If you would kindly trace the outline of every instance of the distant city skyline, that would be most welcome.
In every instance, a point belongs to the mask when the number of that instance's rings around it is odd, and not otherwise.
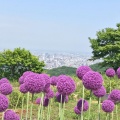
[[[102,0],[101,1],[91,0],[92,1],[84,0],[47,0],[43,1],[39,0],[32,1],[34,0],[11,0],[13,1],[3,0],[5,1],[0,1],[0,50],[7,49],[13,49],[19,47],[24,48],[29,50],[50,51],[62,52],[87,53],[91,53],[92,51],[88,37],[95,38],[96,36],[96,31],[98,31],[107,27],[111,27],[115,28],[116,27],[116,23],[120,23],[120,14],[119,16],[120,6],[119,8],[120,1],[118,0],[111,1],[107,0],[106,1]]]

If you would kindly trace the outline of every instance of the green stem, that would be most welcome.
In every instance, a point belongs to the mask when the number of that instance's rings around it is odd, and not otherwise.
[[[65,110],[65,100],[63,104],[63,109],[62,120],[66,119],[65,118],[64,114]]]
[[[83,104],[84,100],[84,84],[82,87],[82,93],[83,91],[82,96],[82,103],[81,116],[81,120],[83,120],[83,110],[84,102]]]
[[[31,104],[30,113],[30,120],[32,120],[32,114],[33,102],[34,94],[32,94]]]
[[[60,119],[60,114],[61,110],[60,112],[61,108],[61,103],[59,103],[59,117]]]
[[[62,120],[63,109],[62,98],[62,93],[61,95],[61,103],[60,116],[60,120]]]
[[[113,120],[113,110],[112,112],[112,120]]]
[[[107,120],[109,114],[107,112],[106,115],[106,120]]]
[[[111,78],[110,80],[110,94],[111,92]]]
[[[110,112],[109,114],[109,120],[110,120],[111,116],[110,118]]]
[[[48,109],[47,114],[47,120],[49,120],[49,106],[48,104],[48,108],[47,111]]]
[[[38,107],[38,112],[37,117],[38,119],[37,120],[41,119],[40,118],[40,113],[41,105],[41,101]]]
[[[24,103],[24,97],[23,95],[22,102],[22,108],[21,115],[20,119],[22,120],[23,113]]]
[[[18,97],[16,105],[14,110],[16,110],[16,109],[18,105],[19,100],[21,95],[21,91]]]
[[[117,120],[118,120],[118,114],[117,103],[116,105],[116,114]]]
[[[42,92],[41,103],[41,107],[40,116],[40,120],[43,120],[43,115],[42,117],[43,111],[43,104],[44,98],[44,94]]]
[[[88,120],[90,120],[90,112],[91,108],[90,110],[91,106],[91,102],[92,90],[90,92],[89,105],[89,113]]]
[[[4,111],[2,114],[2,120],[4,120]]]
[[[28,113],[29,105],[28,107],[29,103],[29,91],[27,94],[27,102],[26,115],[26,120],[28,120]]]
[[[98,120],[100,120],[100,106],[101,102],[101,98],[102,97],[98,98],[98,102],[99,100],[98,105]]]

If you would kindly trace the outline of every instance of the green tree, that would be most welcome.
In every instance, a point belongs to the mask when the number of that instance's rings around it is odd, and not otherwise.
[[[5,50],[2,52],[0,52],[0,77],[6,77],[10,79],[18,79],[23,73],[23,72],[27,71],[31,71],[35,72],[40,73],[43,71],[43,68],[45,65],[43,61],[39,61],[39,58],[38,57],[31,54],[30,51],[26,50],[23,48],[24,49],[19,48],[15,48],[13,51],[9,50]]]
[[[95,39],[89,38],[91,45],[92,50],[93,48],[92,54],[93,52],[93,56],[92,59],[94,60],[102,58],[101,59],[103,60],[102,65],[105,66],[105,65],[108,66],[112,67],[116,69],[120,66],[120,24],[119,22],[116,26],[118,27],[114,28],[108,28],[102,29],[102,30],[97,32],[96,36],[98,36]]]

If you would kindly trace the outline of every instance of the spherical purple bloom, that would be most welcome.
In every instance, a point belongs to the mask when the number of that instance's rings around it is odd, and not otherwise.
[[[0,95],[0,112],[1,112],[5,111],[8,107],[9,105],[9,101],[7,97],[5,95],[1,94]]]
[[[29,76],[25,77],[25,86],[26,90],[30,92],[31,93],[41,93],[39,92],[43,91],[45,84],[45,80],[41,78],[40,74],[34,73],[30,74]]]
[[[65,75],[61,75],[63,76],[59,77],[57,84],[57,88],[58,92],[62,94],[63,95],[69,95],[74,92],[76,87],[75,84],[74,80],[70,77]]]
[[[81,112],[82,108],[82,100],[83,102],[83,111],[87,111],[89,107],[89,105],[87,101],[82,99],[79,99],[78,103],[77,101],[77,106],[78,110],[80,110]]]
[[[6,95],[8,95],[12,93],[12,87],[10,83],[4,83],[0,85],[0,93]]]
[[[112,112],[114,110],[114,106],[115,106],[113,102],[110,100],[104,100],[102,104],[102,110],[105,112]]]
[[[115,104],[116,104],[116,101],[111,98],[110,95],[111,94],[109,94],[107,99],[110,100]]]
[[[23,84],[24,82],[24,77],[22,75],[19,79],[19,84]]]
[[[41,98],[37,98],[35,102],[36,104],[40,104],[41,100]]]
[[[92,91],[95,96],[99,98],[100,97],[102,97],[106,94],[106,90],[104,86],[102,86],[102,87],[96,90],[94,90]]]
[[[109,77],[114,77],[115,73],[115,70],[112,68],[110,68],[106,70],[106,75]]]
[[[74,108],[74,112],[77,114],[81,114],[81,112],[77,107],[76,105]]]
[[[41,74],[39,74],[41,78],[41,79],[45,81],[45,85],[43,91],[44,93],[45,91],[45,93],[49,91],[50,86],[51,82],[50,84],[50,78],[47,74],[43,73]]]
[[[89,71],[91,71],[91,68],[88,66],[80,66],[78,69],[77,67],[76,74],[78,77],[78,78],[82,80],[83,76]]]
[[[102,85],[103,79],[101,74],[97,72],[94,71],[90,71],[86,73],[83,77],[82,82],[83,80],[83,85],[84,85],[86,89],[92,90],[96,90],[100,88]]]
[[[4,120],[20,120],[20,117],[12,110],[7,110],[4,114]]]
[[[49,102],[49,98],[45,97],[44,96],[43,106],[46,107],[48,106]]]
[[[25,82],[24,84],[21,84],[19,88],[20,92],[23,93],[27,93],[28,92],[25,86]]]
[[[54,97],[54,91],[50,89],[50,91],[44,95],[47,96],[45,97],[49,98],[49,99]]]
[[[0,80],[0,85],[4,83],[10,83],[8,79],[7,78],[3,78],[1,79]]]
[[[52,76],[50,79],[51,85],[56,86],[57,84],[57,80],[58,80],[56,76]]]
[[[117,75],[120,80],[120,67],[119,67],[116,72]]]
[[[117,102],[118,101],[120,101],[120,90],[115,89],[111,91],[110,96],[111,99]]]
[[[63,102],[67,103],[69,99],[68,96],[69,95],[63,95],[58,92],[56,94],[56,98],[57,102],[60,102],[61,104],[61,100],[62,98],[62,103],[65,103]]]

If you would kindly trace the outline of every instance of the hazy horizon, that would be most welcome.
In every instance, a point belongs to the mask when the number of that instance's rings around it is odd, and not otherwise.
[[[41,1],[37,0],[33,2],[32,0],[16,0],[9,1],[3,0],[5,1],[0,1],[0,48],[1,50],[6,49],[13,49],[19,47],[24,48],[28,50],[50,51],[67,52],[91,53],[92,51],[88,38],[88,37],[95,38],[96,32],[107,27],[111,27],[115,28],[116,27],[116,23],[120,23],[120,17],[119,13],[120,9],[119,5],[120,1],[116,0],[112,1],[106,0],[107,1],[101,0],[102,1],[91,0],[93,1],[81,0],[82,1],[77,0],[73,1],[74,0],[59,0],[61,1],[51,0]]]

